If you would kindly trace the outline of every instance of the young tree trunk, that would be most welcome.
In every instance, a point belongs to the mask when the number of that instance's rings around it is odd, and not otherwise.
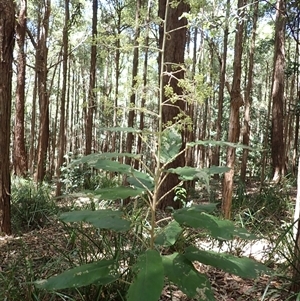
[[[241,93],[241,75],[242,69],[241,62],[242,64],[243,42],[244,23],[243,19],[244,13],[244,8],[246,4],[246,0],[238,0],[238,16],[235,39],[234,58],[234,68],[233,81],[232,86],[230,90],[230,96],[231,100],[230,105],[229,130],[228,135],[228,141],[234,143],[238,142],[240,133],[239,110],[243,103],[243,99]],[[231,147],[228,147],[227,152],[227,166],[231,169],[225,173],[223,183],[222,206],[222,210],[225,218],[230,220],[231,214],[232,197],[233,189],[234,168],[235,160],[235,148]]]
[[[148,0],[147,12],[146,21],[146,26],[145,47],[144,53],[143,74],[143,94],[141,100],[141,104],[140,119],[140,123],[139,128],[142,132],[144,129],[144,113],[143,108],[145,107],[146,99],[147,82],[148,72],[148,54],[149,40],[150,20],[151,6],[151,2],[152,1]],[[142,154],[142,135],[141,133],[138,137],[137,146],[137,154]],[[139,160],[135,160],[134,167],[135,169],[139,169]],[[143,158],[140,159],[143,160]]]
[[[46,166],[47,152],[49,141],[49,95],[47,87],[47,76],[48,70],[47,65],[48,51],[47,42],[49,27],[49,21],[51,9],[51,1],[47,0],[45,3],[43,17],[41,21],[40,28],[40,34],[38,40],[36,51],[37,68],[36,73],[37,71],[38,96],[39,102],[40,116],[39,131],[37,167],[35,178],[37,182],[42,182],[46,174]]]
[[[272,156],[273,178],[273,182],[280,182],[281,177],[285,175],[285,166],[284,153],[285,153],[284,146],[283,131],[284,115],[283,117],[284,101],[284,80],[285,76],[284,72],[285,64],[285,13],[284,15],[285,7],[285,0],[277,0],[276,11],[275,43],[274,58],[274,67],[273,82],[272,99],[273,103],[272,110],[272,134],[271,138]]]
[[[13,71],[12,68],[14,44],[15,24],[14,0],[0,0],[0,118],[1,122],[0,133],[0,146],[1,150],[0,163],[0,233],[11,234],[11,218],[10,199],[11,195],[10,164],[9,152],[10,148],[10,127],[11,113],[12,91],[12,75]]]
[[[18,45],[17,68],[17,85],[16,89],[15,110],[14,138],[13,158],[14,174],[24,177],[27,173],[28,166],[27,163],[27,155],[25,145],[25,129],[24,125],[25,105],[25,80],[26,62],[26,58],[24,50],[25,44],[26,25],[27,7],[27,0],[21,0],[17,24],[16,25],[16,40]]]
[[[91,154],[92,147],[93,127],[93,118],[95,110],[96,104],[95,99],[96,101],[96,94],[95,90],[96,84],[96,73],[97,51],[96,39],[97,35],[97,20],[98,4],[98,0],[93,0],[93,7],[92,30],[92,35],[93,39],[91,48],[90,71],[90,78],[88,96],[88,104],[86,120],[86,132],[85,151],[85,155]]]
[[[258,14],[258,1],[254,0],[253,3],[254,7],[253,8],[253,21],[252,36],[249,54],[249,66],[247,78],[247,84],[245,94],[245,105],[244,118],[243,139],[243,144],[249,147],[250,139],[250,107],[252,102],[251,97],[253,82],[254,57],[255,47],[256,33]],[[241,180],[245,183],[247,168],[247,163],[249,150],[245,148],[243,151],[241,170]]]
[[[133,57],[132,70],[132,74],[131,91],[129,107],[128,122],[128,127],[133,127],[134,125],[135,112],[136,98],[136,88],[138,71],[139,57],[139,42],[138,40],[140,36],[140,24],[139,26],[140,18],[141,0],[137,0],[136,3],[135,27],[134,39],[133,43],[134,43]],[[127,153],[131,153],[134,140],[134,137],[132,132],[128,132],[126,142],[126,151]],[[131,164],[131,158],[126,156],[125,160],[125,164]]]
[[[216,131],[216,141],[220,141],[221,140],[222,128],[223,112],[224,92],[226,77],[227,52],[228,44],[229,26],[229,22],[228,22],[230,14],[230,0],[227,0],[226,7],[226,13],[224,34],[223,51],[220,64],[219,86],[218,97],[218,113]],[[220,162],[220,146],[216,146],[213,155],[212,161],[212,165],[217,166],[219,166]],[[217,174],[213,177],[217,178],[220,176]]]
[[[61,167],[63,166],[65,150],[65,137],[66,133],[65,128],[65,108],[66,100],[67,84],[68,62],[68,51],[69,39],[68,37],[70,13],[69,10],[69,0],[65,0],[65,16],[63,34],[63,64],[62,69],[63,67],[62,74],[63,77],[62,80],[61,98],[60,117],[59,139],[58,158],[56,174],[57,178],[56,196],[59,196],[61,194],[61,190],[62,184],[60,180],[61,172]]]
[[[165,22],[166,32],[164,32],[164,27],[160,26],[159,41],[160,49],[162,49],[164,58],[163,63],[164,63],[163,70],[164,74],[160,74],[163,78],[163,87],[159,87],[162,89],[169,84],[172,88],[175,95],[182,95],[182,88],[178,84],[178,80],[183,79],[184,77],[184,71],[179,65],[184,63],[184,55],[186,42],[187,24],[186,18],[182,17],[182,14],[189,11],[189,6],[182,0],[177,2],[176,6],[172,5],[166,0],[159,0],[159,17]],[[173,174],[168,174],[162,183],[158,192],[158,199],[161,199],[158,208],[163,209],[171,205],[175,209],[180,207],[181,203],[178,201],[174,201],[175,194],[174,189],[180,182],[177,175]],[[164,92],[161,100],[162,106],[162,119],[163,127],[170,123],[176,123],[175,119],[181,111],[185,110],[185,104],[183,100],[179,99],[174,103],[169,100]],[[183,151],[181,155],[177,156],[175,160],[168,165],[166,169],[183,166],[185,165],[185,155]],[[161,68],[162,56],[160,55],[159,64]],[[182,145],[183,150],[184,145]]]

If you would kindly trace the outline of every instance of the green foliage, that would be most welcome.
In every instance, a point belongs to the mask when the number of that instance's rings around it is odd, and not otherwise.
[[[93,211],[85,210],[75,211],[64,213],[60,215],[60,219],[65,222],[77,222],[82,221],[87,222],[93,225],[94,227],[102,229],[108,229],[119,232],[120,231],[128,231],[130,227],[130,222],[122,218],[122,212],[118,211],[108,210],[101,210]]]
[[[232,212],[238,222],[244,227],[250,228],[254,232],[260,234],[267,234],[271,232],[278,232],[282,224],[282,220],[286,219],[287,214],[290,210],[291,202],[290,187],[285,189],[286,183],[281,187],[279,186],[263,187],[259,193],[246,193],[245,186],[243,183],[239,183],[236,195],[234,196]]]
[[[133,270],[136,276],[129,288],[127,298],[128,301],[137,301],[141,300],[142,295],[143,300],[150,301],[155,301],[159,299],[161,292],[163,288],[164,280],[164,272],[161,255],[155,250],[148,250],[139,256],[136,263],[133,268]]]
[[[98,284],[105,285],[117,279],[117,276],[111,275],[114,271],[115,263],[113,260],[100,260],[100,261],[78,266],[63,273],[57,276],[51,277],[47,280],[36,281],[36,286],[39,288],[54,290],[58,290],[68,288],[75,288],[88,285],[97,282]]]
[[[35,184],[32,180],[28,180],[20,178],[14,178],[12,182],[12,196],[11,200],[12,222],[13,227],[17,230],[26,230],[39,228],[43,227],[48,220],[57,210],[54,203],[51,198],[50,194],[51,188],[48,184],[44,183],[39,184]]]
[[[125,277],[128,284],[124,288],[127,292],[127,300],[133,301],[142,299],[152,301],[158,300],[162,290],[165,278],[171,281],[190,297],[195,297],[201,300],[215,300],[207,277],[203,275],[194,267],[193,262],[197,261],[223,269],[228,272],[247,278],[257,277],[260,273],[269,271],[266,267],[250,259],[231,256],[227,254],[220,254],[198,249],[196,246],[187,245],[174,252],[177,243],[183,239],[183,233],[190,228],[198,229],[217,239],[230,240],[236,236],[246,239],[255,238],[244,229],[235,227],[232,222],[220,219],[211,214],[216,208],[212,203],[184,208],[175,211],[170,222],[160,229],[153,221],[153,214],[149,223],[142,214],[137,216],[126,215],[126,211],[118,211],[112,210],[76,211],[62,214],[60,218],[65,222],[88,223],[100,231],[109,231],[106,235],[107,245],[110,245],[110,237],[117,235],[124,235],[131,238],[126,240],[126,249],[132,254],[128,256],[126,251],[117,245],[108,252],[101,251],[104,256],[94,262],[80,265],[59,275],[51,277],[49,279],[36,282],[37,287],[52,290],[78,287],[95,284],[105,287],[123,282]],[[131,187],[119,186],[114,188],[98,189],[89,192],[90,196],[102,200],[113,200],[126,198],[130,196],[146,201],[147,204],[151,204],[151,198],[155,192],[157,183],[153,181],[150,175],[136,171],[130,166],[104,159],[105,155],[94,154],[76,161],[77,164],[87,163],[94,168],[125,174],[131,177]],[[163,159],[165,163],[169,163],[179,150],[179,146],[176,142],[176,132],[169,131],[166,135],[166,140],[164,144]],[[215,172],[223,172],[223,170],[212,166],[212,169],[202,170],[189,170],[188,176],[201,172],[206,173],[208,178]],[[188,170],[183,168],[168,171],[177,173],[184,181]]]
[[[191,261],[186,258],[186,256],[176,253],[171,254],[163,256],[163,263],[166,275],[170,281],[177,284],[180,289],[190,298],[195,298],[198,300],[215,300],[212,292],[210,284],[208,278],[204,275],[196,271]]]

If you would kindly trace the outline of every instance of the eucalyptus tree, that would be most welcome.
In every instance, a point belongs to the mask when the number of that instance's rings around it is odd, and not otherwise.
[[[64,0],[64,9],[65,13],[63,33],[62,42],[63,43],[62,50],[62,58],[63,62],[62,71],[62,84],[60,104],[60,116],[59,139],[58,157],[57,168],[57,178],[59,179],[61,175],[61,168],[63,164],[65,152],[65,141],[66,131],[65,126],[66,122],[65,118],[66,112],[65,113],[66,107],[67,81],[68,69],[68,63],[69,41],[70,17],[69,0]],[[57,184],[56,191],[56,196],[59,196],[61,193],[61,184],[60,179]]]
[[[37,159],[37,170],[35,176],[36,181],[39,182],[43,181],[46,173],[46,167],[47,151],[49,143],[49,101],[48,80],[47,82],[48,74],[48,45],[47,43],[49,31],[49,26],[51,10],[51,0],[46,0],[44,4],[39,2],[39,7],[37,37],[37,42],[35,43],[36,57],[37,88],[38,94],[40,116],[39,117],[39,129]]]
[[[11,234],[10,198],[11,196],[10,163],[10,129],[11,113],[12,91],[12,75],[13,71],[12,67],[13,59],[14,39],[15,31],[15,17],[14,0],[0,0],[0,58],[0,118],[1,122],[0,145],[1,149],[0,164],[0,232],[4,232],[6,234]]]
[[[139,62],[139,46],[140,28],[141,8],[142,0],[137,0],[136,3],[135,25],[134,28],[133,49],[132,76],[130,101],[129,106],[128,123],[128,127],[133,127],[134,125],[135,112],[136,100],[136,91]],[[134,137],[132,132],[127,133],[126,148],[126,152],[131,153],[133,145],[133,139]],[[126,164],[130,164],[131,158],[127,157],[126,156],[125,161]]]
[[[93,120],[94,114],[96,107],[96,94],[95,90],[96,86],[96,73],[97,51],[97,45],[96,43],[97,39],[97,35],[98,29],[97,31],[98,7],[98,0],[93,0],[93,6],[92,29],[92,39],[90,64],[89,83],[88,97],[88,101],[86,111],[86,123],[85,136],[86,134],[85,141],[85,154],[87,155],[91,153],[92,147],[92,142],[93,136],[92,138],[93,128]]]
[[[248,58],[249,64],[248,68],[247,81],[246,87],[244,95],[244,125],[242,134],[243,138],[242,141],[244,145],[249,146],[250,140],[250,111],[252,100],[253,77],[254,67],[254,59],[255,49],[256,35],[258,16],[258,11],[259,5],[258,1],[255,0],[251,3],[253,7],[253,18],[252,33]],[[242,156],[241,177],[242,181],[245,182],[246,178],[247,165],[249,149],[244,147]]]
[[[217,110],[216,133],[216,141],[221,141],[222,129],[223,114],[224,98],[224,92],[226,79],[227,57],[228,46],[229,26],[230,10],[231,4],[231,0],[226,0],[225,19],[223,34],[224,35],[223,40],[223,48],[219,59],[220,63],[219,83],[218,96]],[[212,160],[212,164],[219,167],[220,161],[220,146],[216,146],[213,155]],[[217,177],[219,175],[214,175]]]
[[[274,67],[272,95],[272,131],[271,135],[273,178],[274,182],[280,181],[281,177],[285,175],[285,162],[284,155],[285,151],[283,135],[284,109],[284,93],[285,75],[284,71],[285,65],[285,16],[285,0],[277,0],[276,9],[275,41],[274,56]]]
[[[159,47],[161,51],[159,58],[159,68],[161,84],[160,83],[161,113],[162,123],[165,128],[173,124],[177,123],[181,113],[185,111],[185,104],[183,99],[177,96],[182,95],[183,90],[178,81],[184,78],[184,72],[183,67],[186,42],[187,26],[187,20],[182,14],[189,12],[189,5],[184,1],[179,1],[174,4],[166,0],[161,0],[159,3],[159,9],[158,13],[162,23],[159,30]],[[166,175],[160,186],[158,194],[158,200],[160,200],[159,207],[163,209],[169,206],[177,209],[181,205],[180,201],[174,202],[175,193],[174,188],[178,185],[180,181],[177,175],[171,173]],[[185,166],[185,154],[181,152],[166,168]],[[175,96],[175,100],[170,98],[170,89]],[[182,150],[186,147],[182,142]],[[183,135],[183,127],[181,131]]]
[[[18,18],[16,24],[16,39],[18,47],[17,64],[17,84],[16,88],[15,109],[14,136],[13,161],[14,173],[19,176],[26,176],[28,167],[27,160],[27,153],[25,145],[25,126],[24,122],[25,116],[25,90],[26,68],[25,42],[26,32],[27,8],[27,0],[20,0],[18,7]]]
[[[230,142],[237,143],[239,139],[240,131],[239,111],[241,106],[243,105],[243,97],[241,93],[241,83],[242,63],[243,45],[244,23],[244,10],[248,0],[238,0],[238,17],[237,21],[235,38],[234,51],[234,61],[233,80],[232,85],[229,89],[230,97],[230,112],[228,136],[228,141]],[[234,147],[229,146],[227,149],[227,158],[226,162],[230,170],[225,173],[223,181],[222,208],[225,218],[230,219],[231,215],[231,211],[233,188],[234,167],[236,154]]]

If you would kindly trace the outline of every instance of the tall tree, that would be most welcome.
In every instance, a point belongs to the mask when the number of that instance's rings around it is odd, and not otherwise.
[[[244,11],[247,1],[245,0],[238,0],[238,18],[236,28],[235,40],[234,53],[233,80],[231,89],[229,86],[230,98],[230,115],[229,120],[228,141],[234,143],[238,142],[240,131],[239,110],[243,103],[243,98],[241,92],[241,83],[242,61],[243,48],[244,16]],[[234,147],[228,147],[227,152],[227,166],[231,169],[225,173],[223,183],[222,206],[223,213],[225,218],[230,219],[231,213],[233,186],[234,169],[235,159],[236,155]]]
[[[216,125],[216,141],[221,141],[222,127],[223,113],[224,93],[226,77],[227,58],[228,44],[229,27],[230,7],[230,0],[227,0],[226,5],[226,13],[224,33],[223,50],[220,62],[219,86],[218,97],[218,113]],[[219,167],[220,159],[220,146],[216,146],[214,152],[212,160],[212,164]],[[218,175],[214,176],[218,178]]]
[[[11,234],[11,221],[10,204],[11,186],[9,162],[10,140],[11,100],[12,102],[12,68],[14,43],[15,25],[15,21],[14,0],[0,0],[0,118],[1,122],[0,139],[1,156],[0,157],[0,232],[3,232],[7,234]]]
[[[15,113],[14,136],[13,161],[14,173],[19,176],[25,176],[27,172],[27,155],[25,145],[25,128],[24,124],[25,106],[25,88],[26,66],[26,57],[24,49],[25,45],[26,26],[27,8],[27,0],[21,0],[19,10],[18,19],[16,23],[16,39],[18,47],[17,66],[17,82],[15,104]]]
[[[285,67],[285,0],[277,0],[276,9],[275,43],[274,56],[274,67],[272,97],[272,128],[271,139],[272,155],[273,177],[273,181],[278,182],[285,173],[284,147],[283,130],[284,118],[283,114],[284,104],[284,87],[285,75],[284,71]]]
[[[252,101],[252,95],[251,95],[253,84],[254,59],[256,32],[258,16],[258,1],[254,0],[253,3],[253,23],[251,43],[249,53],[249,64],[247,78],[247,82],[245,94],[245,100],[244,123],[243,134],[242,132],[243,138],[243,144],[249,147],[250,139],[250,109]],[[246,178],[247,165],[248,155],[249,151],[248,148],[244,148],[243,151],[241,171],[241,178],[244,183]]]
[[[159,28],[159,45],[162,52],[159,59],[160,71],[160,77],[162,77],[162,89],[167,86],[171,87],[175,95],[182,96],[182,87],[178,86],[178,81],[184,78],[184,71],[181,66],[184,62],[184,57],[186,41],[187,30],[186,26],[187,22],[186,18],[181,16],[185,13],[189,11],[189,5],[183,0],[171,4],[168,0],[159,0],[159,15],[164,25]],[[159,207],[164,210],[167,206],[172,206],[173,208],[177,208],[181,205],[179,201],[174,201],[175,194],[174,187],[180,183],[177,175],[173,174],[167,174],[160,186],[158,194],[160,200]],[[166,93],[162,93],[162,97],[161,101],[162,107],[162,124],[165,126],[171,123],[176,123],[176,118],[185,108],[185,103],[183,99],[178,97],[174,104]],[[182,155],[177,156],[175,160],[168,164],[167,168],[179,167],[185,165],[185,155],[183,151]]]
[[[88,96],[88,101],[86,113],[86,129],[85,152],[86,155],[91,154],[92,144],[93,120],[95,110],[96,102],[96,94],[95,90],[96,84],[96,74],[97,52],[96,38],[97,36],[97,26],[98,4],[98,0],[93,0],[93,6],[92,29],[92,43],[91,47],[90,68],[90,76]]]
[[[39,122],[39,131],[37,169],[35,177],[36,181],[39,182],[43,181],[46,173],[46,166],[47,152],[49,141],[49,92],[47,88],[47,81],[48,69],[47,65],[48,55],[48,44],[49,22],[51,10],[51,0],[44,1],[44,6],[40,6],[41,10],[39,17],[38,41],[36,45],[36,49],[37,85],[40,115]]]
[[[140,16],[141,4],[141,0],[137,0],[136,3],[135,27],[134,30],[135,31],[134,36],[134,42],[133,40],[134,46],[133,53],[132,74],[132,78],[131,89],[132,89],[130,97],[129,110],[130,110],[128,116],[128,127],[133,127],[134,125],[135,110],[136,100],[136,90],[138,70],[139,60],[139,47],[140,25]],[[126,147],[126,151],[127,153],[131,153],[132,152],[133,140],[134,137],[132,132],[127,133]],[[126,164],[130,164],[131,160],[131,158],[126,156],[125,161]]]
[[[62,72],[63,73],[61,95],[60,120],[59,139],[59,143],[57,169],[57,175],[58,181],[56,189],[56,196],[59,196],[61,193],[61,189],[62,183],[60,182],[61,168],[63,164],[65,151],[66,132],[65,127],[65,110],[66,104],[67,84],[68,62],[68,57],[69,35],[69,23],[70,17],[69,4],[69,0],[65,0],[65,16],[63,34],[63,42],[62,57],[63,61]]]

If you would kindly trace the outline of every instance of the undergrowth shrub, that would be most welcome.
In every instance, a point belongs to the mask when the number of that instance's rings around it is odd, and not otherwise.
[[[263,187],[260,192],[257,186],[253,191],[246,191],[245,185],[241,182],[240,182],[233,200],[233,206],[232,211],[236,221],[242,225],[250,229],[256,233],[267,234],[277,232],[281,225],[283,220],[288,220],[288,216],[292,216],[291,214],[292,208],[291,193],[284,187],[278,185]]]
[[[23,231],[30,230],[43,227],[47,222],[50,216],[57,212],[55,204],[52,199],[51,193],[51,189],[50,185],[44,182],[37,184],[30,179],[14,178],[12,181],[12,189],[11,187],[12,194],[11,201],[12,221],[12,225],[15,231]]]
[[[86,164],[75,166],[70,168],[69,164],[62,167],[61,181],[63,184],[63,188],[66,193],[70,193],[79,192],[83,190],[94,190],[101,187],[115,187],[118,183],[118,179],[114,174],[113,176],[108,173],[101,173],[97,170],[93,169]]]

